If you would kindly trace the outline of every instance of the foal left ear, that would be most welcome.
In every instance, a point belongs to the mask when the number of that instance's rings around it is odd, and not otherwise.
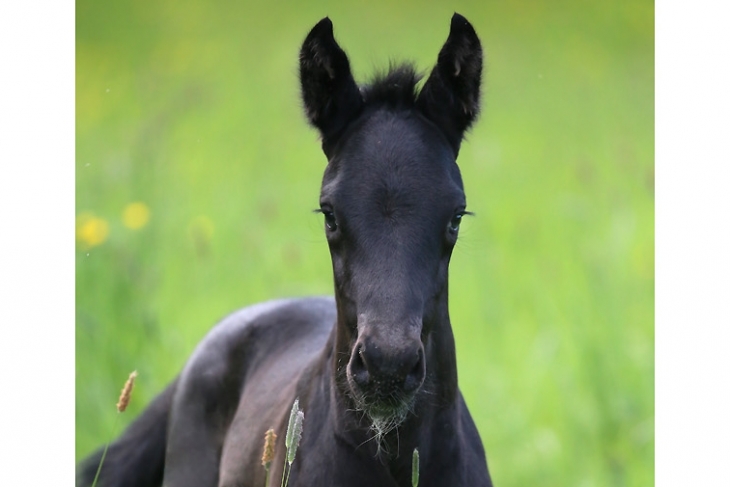
[[[463,16],[455,13],[451,20],[450,33],[438,56],[438,61],[418,96],[417,105],[425,116],[437,125],[444,133],[457,155],[463,135],[478,115],[482,66],[482,50],[480,42],[473,27]]]
[[[326,17],[313,27],[302,45],[300,53],[300,79],[302,95],[306,114],[310,123],[319,129],[322,139],[324,152],[329,156],[329,150],[343,132],[347,125],[361,110],[364,101],[352,76],[347,56],[334,39],[332,22]]]

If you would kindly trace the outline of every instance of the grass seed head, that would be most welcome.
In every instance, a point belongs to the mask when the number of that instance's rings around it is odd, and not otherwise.
[[[265,434],[265,441],[263,453],[262,458],[262,465],[266,468],[267,472],[274,457],[275,447],[277,436],[273,429],[268,429]]]
[[[419,476],[420,462],[419,453],[416,447],[413,452],[412,463],[412,487],[417,487],[419,482]]]
[[[299,409],[298,397],[294,402],[291,410],[285,440],[285,445],[287,450],[291,447],[293,435],[294,426],[296,419],[297,413]]]
[[[287,460],[290,465],[292,464],[295,458],[296,454],[301,438],[303,427],[304,414],[302,410],[298,410],[294,422],[292,434],[292,439],[290,448],[287,451]]]
[[[129,403],[134,385],[135,378],[137,377],[137,371],[133,371],[130,375],[123,388],[120,395],[118,402],[116,406],[118,411],[120,413],[125,411]]]

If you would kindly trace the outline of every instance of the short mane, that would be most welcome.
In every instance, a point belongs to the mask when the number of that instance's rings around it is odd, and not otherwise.
[[[396,107],[414,107],[417,94],[416,84],[422,79],[422,75],[416,71],[415,67],[410,62],[397,65],[391,65],[387,72],[383,72],[376,74],[370,83],[361,87],[361,92],[364,102],[369,105],[380,104]]]

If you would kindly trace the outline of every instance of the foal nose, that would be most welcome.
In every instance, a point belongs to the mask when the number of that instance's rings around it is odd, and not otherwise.
[[[360,389],[372,391],[381,396],[385,396],[398,391],[408,394],[415,392],[423,383],[425,376],[425,364],[423,348],[420,342],[414,346],[395,349],[391,347],[382,347],[377,344],[360,342],[356,346],[350,362],[350,373],[355,383]]]

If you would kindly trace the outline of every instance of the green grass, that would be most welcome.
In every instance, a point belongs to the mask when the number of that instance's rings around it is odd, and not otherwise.
[[[241,306],[276,297],[332,293],[331,267],[319,215],[313,214],[325,161],[315,132],[306,125],[298,99],[297,54],[307,30],[326,14],[334,21],[336,36],[349,55],[356,77],[362,81],[391,59],[412,60],[424,71],[430,69],[447,35],[450,15],[457,10],[474,24],[486,52],[484,112],[458,157],[471,210],[478,215],[465,221],[450,270],[451,312],[457,342],[460,384],[482,436],[494,481],[498,486],[647,486],[654,481],[654,35],[652,2],[461,2],[447,3],[399,2],[278,2],[268,4],[186,1],[100,3],[77,1],[76,212],[91,212],[109,223],[108,239],[91,249],[79,241],[76,257],[76,454],[79,459],[108,439],[119,389],[132,369],[140,372],[131,405],[121,421],[126,424],[177,374],[198,341],[219,318]],[[136,231],[123,226],[121,215],[127,203],[142,201],[152,210],[149,224]]]

